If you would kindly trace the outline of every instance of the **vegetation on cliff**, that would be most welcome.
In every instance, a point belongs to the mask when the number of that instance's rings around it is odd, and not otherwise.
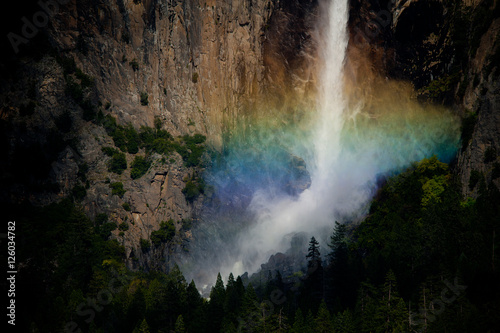
[[[219,274],[208,300],[201,297],[194,282],[188,284],[176,266],[167,275],[153,270],[133,272],[124,268],[124,250],[117,241],[109,239],[110,231],[117,226],[102,215],[92,222],[69,200],[43,208],[20,206],[10,210],[17,219],[24,219],[19,232],[24,236],[19,244],[19,260],[24,264],[19,273],[19,301],[24,328],[40,332],[70,331],[97,332],[168,332],[384,332],[424,330],[428,332],[455,331],[489,331],[500,324],[498,233],[500,226],[500,191],[492,184],[482,184],[479,199],[462,201],[459,194],[459,185],[446,164],[432,158],[417,163],[405,172],[388,180],[372,203],[369,215],[359,226],[335,223],[328,247],[311,238],[308,254],[308,267],[293,276],[281,276],[280,272],[261,272],[266,278],[248,284],[248,280],[230,275],[225,284]],[[142,251],[154,251],[154,247],[171,240],[176,232],[172,221],[167,221],[151,235],[151,240],[141,240]],[[121,223],[120,230],[126,230],[127,226]]]

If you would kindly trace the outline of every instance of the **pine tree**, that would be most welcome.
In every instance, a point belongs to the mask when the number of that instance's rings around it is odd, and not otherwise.
[[[181,315],[179,315],[175,323],[175,333],[186,333],[186,329],[184,323],[183,316]]]
[[[225,318],[231,322],[236,322],[237,315],[241,307],[242,301],[242,294],[240,290],[239,291],[239,286],[232,273],[230,273],[227,284],[226,289],[226,296],[224,304]]]
[[[322,266],[318,243],[314,237],[312,237],[309,243],[308,253],[306,257],[308,260],[308,271],[302,290],[301,290],[299,299],[305,309],[311,309],[316,312],[321,301],[324,297],[324,271]]]
[[[224,317],[224,304],[226,297],[226,293],[222,279],[220,273],[218,274],[215,286],[212,289],[210,293],[210,300],[208,309],[209,327],[209,332],[219,333],[223,319]]]
[[[203,299],[198,291],[193,279],[187,288],[186,293],[186,297],[188,306],[187,311],[185,315],[187,325],[187,330],[190,332],[199,332],[203,331],[206,327],[206,317]]]
[[[140,325],[139,325],[134,329],[133,333],[150,333],[149,326],[146,320],[147,319],[143,319]]]
[[[329,333],[333,331],[333,324],[332,326],[331,316],[329,311],[324,300],[322,300],[319,307],[317,315],[315,319],[315,332],[322,333]]]
[[[260,305],[258,301],[257,295],[251,283],[247,287],[244,294],[243,298],[242,307],[240,312],[241,316],[238,318],[239,324],[238,331],[247,332],[255,332],[260,330],[262,322],[262,313]]]
[[[335,226],[334,231],[330,238],[330,243],[328,244],[332,251],[328,254],[329,263],[325,273],[327,282],[326,285],[327,289],[326,292],[328,304],[332,307],[334,311],[341,311],[346,307],[354,306],[356,288],[355,277],[351,274],[350,270],[348,254],[348,246],[347,229],[345,225],[335,222]]]
[[[305,331],[305,323],[304,318],[302,314],[302,312],[300,308],[298,308],[295,314],[294,321],[292,328],[290,332],[291,333],[301,333]]]
[[[356,325],[354,319],[350,310],[345,310],[345,311],[337,313],[334,318],[333,321],[333,328],[334,332],[352,333],[356,333]]]
[[[357,317],[361,318],[360,328],[361,332],[372,332],[376,331],[377,325],[375,318],[376,313],[378,304],[379,292],[375,286],[368,282],[362,282],[360,287],[358,291],[358,298],[356,306],[356,311]]]
[[[313,273],[309,271],[313,271],[318,268],[319,265],[321,265],[321,259],[319,249],[319,242],[315,240],[317,239],[313,236],[310,241],[309,243],[308,254],[307,253],[306,257],[308,260],[308,274]]]
[[[378,327],[377,331],[382,332],[400,332],[408,330],[408,312],[405,303],[398,293],[397,288],[396,276],[392,270],[387,273],[385,282],[382,288],[382,298],[379,302],[376,314],[376,319],[378,323]]]

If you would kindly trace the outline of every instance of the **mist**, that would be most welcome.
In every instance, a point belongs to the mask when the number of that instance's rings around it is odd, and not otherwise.
[[[257,112],[260,116],[241,123],[227,140],[222,158],[207,171],[206,181],[213,189],[217,202],[204,211],[193,231],[194,242],[189,254],[180,262],[187,279],[194,279],[200,288],[214,283],[218,271],[226,279],[231,271],[235,276],[258,271],[273,253],[289,251],[291,237],[298,233],[317,237],[324,256],[335,221],[343,223],[357,223],[366,214],[380,179],[400,172],[416,161],[436,155],[441,161],[449,162],[455,154],[459,141],[459,121],[450,111],[438,106],[419,104],[415,97],[415,93],[409,84],[390,80],[382,76],[372,67],[365,65],[369,62],[363,51],[348,46],[348,0],[325,1],[321,3],[320,17],[314,33],[317,43],[314,64],[316,87],[313,105],[299,105],[293,117],[265,108]]]

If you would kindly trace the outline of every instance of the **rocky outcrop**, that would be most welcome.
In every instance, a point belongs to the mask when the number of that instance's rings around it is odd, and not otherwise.
[[[132,124],[137,130],[142,126],[153,127],[156,118],[162,120],[162,127],[174,136],[198,133],[207,135],[209,144],[217,150],[223,146],[223,134],[231,132],[237,122],[255,109],[259,101],[274,100],[277,107],[283,108],[282,101],[293,82],[309,82],[300,78],[309,75],[293,71],[304,61],[305,53],[296,52],[311,40],[307,35],[316,3],[309,1],[282,2],[273,0],[239,1],[217,0],[155,1],[104,0],[100,1],[70,1],[59,6],[35,38],[20,46],[21,52],[0,67],[3,71],[0,97],[3,134],[2,143],[6,158],[2,160],[2,202],[19,202],[27,200],[34,204],[44,205],[75,194],[81,206],[92,219],[104,212],[117,225],[128,225],[113,232],[113,237],[125,246],[129,265],[147,267],[165,259],[173,249],[191,236],[183,227],[182,221],[194,219],[204,200],[203,194],[193,202],[188,202],[183,192],[187,180],[201,170],[185,166],[181,157],[175,152],[169,156],[151,155],[152,166],[145,175],[136,180],[130,178],[130,165],[136,155],[145,156],[144,148],[136,154],[126,153],[128,169],[120,175],[106,171],[110,158],[102,152],[102,147],[115,147],[113,140],[97,118],[87,116],[89,111],[114,116],[120,125]],[[140,239],[148,239],[153,231],[158,230],[161,222],[171,219],[176,222],[177,235],[170,245],[149,251],[140,250]],[[68,91],[70,77],[83,86],[79,76],[67,68],[71,59],[90,84],[79,91]],[[289,182],[299,179],[300,187],[308,187],[308,175],[300,161],[293,160],[294,169]],[[125,195],[114,195],[110,187],[111,183],[122,183]],[[39,165],[41,170],[33,171],[34,165]],[[294,184],[289,184],[290,191],[295,191]],[[40,7],[30,9],[36,13]]]
[[[367,54],[372,66],[382,70],[389,77],[411,81],[421,101],[425,103],[444,104],[463,119],[462,146],[459,150],[455,169],[462,183],[462,192],[464,197],[477,197],[481,181],[486,185],[492,182],[498,187],[500,170],[498,157],[500,128],[498,107],[499,81],[498,69],[500,6],[497,1],[483,0],[467,0],[455,2],[439,0],[432,1],[406,0],[388,1],[351,1],[350,29],[351,33],[350,47],[361,49]]]

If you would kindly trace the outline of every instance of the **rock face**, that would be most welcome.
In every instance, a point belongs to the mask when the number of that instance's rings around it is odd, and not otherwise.
[[[499,93],[499,44],[500,6],[498,2],[485,0],[466,0],[453,2],[441,0],[431,1],[409,0],[369,1],[352,1],[350,22],[351,46],[365,49],[374,67],[384,69],[387,76],[411,81],[422,101],[445,105],[464,119],[462,135],[462,144],[455,166],[455,170],[463,184],[462,193],[464,197],[477,197],[482,179],[487,188],[489,183],[500,185],[500,169],[498,157],[500,132]]]
[[[151,155],[153,165],[145,175],[133,181],[130,176],[130,168],[120,175],[106,171],[109,158],[102,151],[102,147],[114,147],[115,143],[103,126],[85,114],[93,110],[115,117],[120,125],[132,124],[137,130],[142,126],[154,127],[156,118],[174,136],[199,133],[206,135],[211,146],[223,150],[225,136],[230,138],[238,123],[260,114],[266,116],[273,110],[289,110],[292,103],[307,105],[308,97],[314,94],[314,72],[315,38],[311,33],[317,22],[318,1],[305,0],[184,0],[105,0],[68,2],[58,8],[39,34],[0,67],[0,112],[2,189],[0,196],[2,202],[17,203],[27,200],[34,204],[45,205],[70,195],[81,197],[79,202],[91,219],[104,212],[115,225],[126,223],[129,230],[115,230],[112,235],[125,246],[130,267],[158,265],[184,246],[191,235],[184,226],[185,221],[197,218],[198,211],[210,196],[209,192],[188,203],[183,192],[187,182],[203,170],[186,166],[181,156],[174,152],[169,156]],[[366,49],[373,66],[384,69],[388,76],[410,80],[424,98],[449,105],[460,115],[474,114],[471,130],[459,154],[456,169],[464,185],[463,196],[476,196],[480,185],[468,186],[472,171],[483,174],[486,185],[491,181],[499,186],[498,153],[500,149],[500,132],[498,67],[499,35],[498,1],[465,0],[461,2],[409,0],[351,0],[350,45]],[[160,223],[171,219],[175,221],[177,236],[171,243],[148,251],[140,250],[140,240],[150,238],[152,232],[160,228]],[[292,195],[308,187],[311,181],[302,161],[291,156],[288,192]],[[68,76],[77,77],[80,85],[86,80],[92,82],[80,91],[69,89]],[[122,182],[125,192],[122,196],[114,195],[109,185]],[[81,74],[68,74],[68,59],[73,59]],[[145,156],[143,148],[136,154],[125,154],[129,167],[135,155]],[[235,202],[244,202],[245,198],[233,198]]]
[[[187,202],[183,191],[188,179],[202,170],[185,166],[181,157],[175,152],[167,157],[151,155],[152,166],[144,176],[134,181],[130,176],[130,167],[135,155],[145,156],[144,148],[136,154],[126,153],[128,169],[120,175],[106,171],[110,158],[102,152],[102,147],[114,147],[115,143],[102,125],[84,114],[90,110],[113,116],[120,125],[132,124],[137,130],[142,126],[154,127],[156,118],[162,120],[162,127],[174,136],[198,133],[206,135],[210,146],[221,149],[223,133],[229,133],[238,119],[242,118],[260,101],[268,99],[279,102],[300,75],[293,72],[303,60],[304,54],[297,52],[309,41],[306,37],[315,3],[310,1],[240,0],[133,1],[123,0],[71,1],[57,7],[44,29],[8,62],[2,63],[1,101],[2,151],[6,157],[1,163],[3,172],[1,198],[3,202],[20,202],[27,199],[34,204],[43,205],[86,191],[78,200],[91,219],[104,212],[115,225],[127,224],[128,228],[113,231],[113,236],[125,246],[130,266],[149,267],[163,261],[175,247],[181,248],[191,234],[183,228],[183,222],[195,218],[205,199],[203,195],[193,202]],[[150,238],[152,232],[160,228],[160,223],[171,219],[175,221],[178,235],[171,244],[148,251],[140,250],[140,240]],[[82,74],[92,78],[92,84],[80,91],[69,91],[69,75],[83,87],[83,79],[67,67],[71,58]],[[307,186],[308,173],[298,161],[292,178],[304,179],[302,186]],[[122,183],[125,193],[121,196],[112,194],[112,183]],[[34,165],[41,165],[40,170],[33,171]],[[40,7],[30,8],[36,13]],[[31,18],[29,13],[20,13]]]

